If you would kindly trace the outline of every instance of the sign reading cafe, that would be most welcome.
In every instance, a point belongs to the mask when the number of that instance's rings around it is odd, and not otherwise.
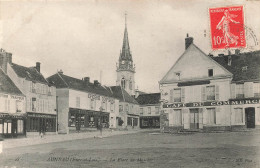
[[[260,99],[244,99],[242,100],[237,100],[221,101],[217,101],[205,102],[201,102],[185,103],[175,103],[167,104],[163,104],[163,108],[173,108],[190,107],[194,107],[209,106],[213,106],[230,105],[234,105],[251,104],[258,104]]]

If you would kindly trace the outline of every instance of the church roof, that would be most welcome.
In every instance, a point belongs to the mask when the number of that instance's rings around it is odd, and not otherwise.
[[[142,94],[137,97],[136,100],[140,105],[156,104],[159,104],[160,102],[160,93],[152,93],[150,94]]]
[[[120,86],[112,86],[110,87],[113,93],[114,97],[118,98],[120,101],[121,102],[126,102],[136,104],[138,104],[138,102],[130,95]]]
[[[127,25],[125,25],[124,35],[123,42],[122,51],[121,51],[119,60],[125,60],[132,61],[132,55],[130,49],[129,41],[128,36]]]
[[[0,67],[0,92],[3,93],[12,94],[24,96],[22,93],[9,77],[8,78],[7,73],[6,75]]]

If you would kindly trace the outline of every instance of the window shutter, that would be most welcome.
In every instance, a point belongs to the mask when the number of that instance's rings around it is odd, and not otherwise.
[[[170,102],[173,103],[173,89],[171,89],[170,92]]]
[[[216,107],[216,117],[215,115],[216,119],[216,124],[221,124],[221,118],[220,111],[220,107]]]
[[[185,88],[181,88],[181,102],[185,102]]]
[[[203,108],[199,108],[199,128],[202,129],[203,127]]]
[[[202,101],[204,101],[206,100],[206,87],[204,86],[202,86],[202,97],[201,95]]]
[[[189,110],[188,109],[184,109],[182,110],[183,116],[183,121],[184,129],[189,129],[190,127],[190,123]]]
[[[254,97],[254,88],[253,90],[254,86],[253,88],[254,83],[252,82],[250,82],[249,85],[249,92],[248,96],[250,97]]]
[[[231,85],[231,98],[236,98],[236,84],[234,83],[232,84]]]
[[[217,85],[215,85],[215,100],[219,100],[219,86]]]

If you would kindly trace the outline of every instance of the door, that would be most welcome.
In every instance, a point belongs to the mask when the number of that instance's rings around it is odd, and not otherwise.
[[[199,112],[198,111],[200,110],[196,109],[190,109],[190,129],[199,129]]]
[[[17,137],[17,119],[13,119],[12,122],[12,127],[11,131],[12,133],[12,137]]]
[[[246,121],[245,125],[246,123],[247,128],[255,128],[255,108],[251,107],[247,108],[245,108]]]

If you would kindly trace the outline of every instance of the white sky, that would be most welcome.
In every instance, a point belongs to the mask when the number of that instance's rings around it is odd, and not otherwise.
[[[159,88],[158,83],[178,58],[184,51],[184,39],[187,33],[194,38],[194,43],[206,53],[211,52],[210,45],[208,7],[215,7],[245,5],[245,20],[246,26],[252,29],[259,40],[260,38],[260,24],[259,20],[260,12],[260,1],[232,1],[226,0],[222,1],[186,0],[139,0],[125,1],[119,0],[74,1],[24,1],[0,2],[0,47],[13,54],[13,62],[25,66],[35,66],[35,62],[41,62],[41,72],[47,77],[57,72],[57,69],[62,69],[66,75],[80,78],[89,76],[91,80],[100,79],[100,72],[102,69],[102,84],[107,85],[116,85],[116,63],[118,59],[123,40],[124,24],[124,14],[126,10],[128,14],[128,34],[134,63],[136,64],[136,85],[140,90],[148,92],[158,92]],[[254,49],[260,49],[258,44]],[[204,37],[204,30],[206,30],[206,37]]]

